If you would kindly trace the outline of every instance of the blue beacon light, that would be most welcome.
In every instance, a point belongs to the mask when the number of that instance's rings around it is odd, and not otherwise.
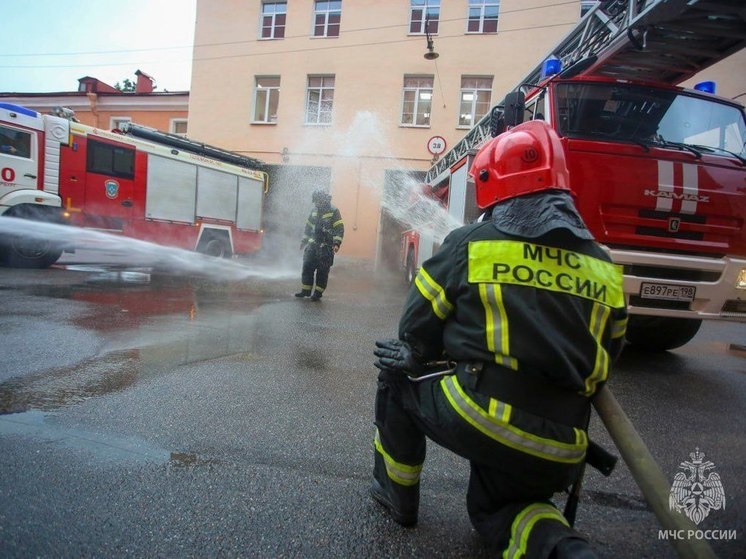
[[[704,81],[696,84],[694,87],[695,90],[704,92],[706,93],[715,94],[716,90],[716,82],[712,81]]]
[[[550,57],[544,61],[542,68],[542,78],[557,74],[561,71],[562,67],[561,60],[555,57]]]

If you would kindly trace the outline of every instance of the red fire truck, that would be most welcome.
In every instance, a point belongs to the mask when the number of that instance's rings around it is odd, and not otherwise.
[[[627,337],[629,342],[644,349],[671,349],[685,344],[697,333],[703,319],[746,320],[746,119],[742,105],[705,91],[687,89],[673,86],[746,45],[746,23],[723,4],[700,4],[677,0],[630,1],[598,4],[553,52],[549,62],[539,66],[425,175],[431,197],[438,199],[451,218],[466,224],[478,217],[473,182],[467,172],[480,145],[504,128],[531,119],[545,119],[561,136],[578,208],[598,241],[608,246],[615,262],[624,266],[626,296],[631,314]],[[411,229],[403,234],[402,262],[409,280],[442,239]],[[602,11],[616,6],[616,12]]]
[[[261,225],[263,204],[268,182],[260,161],[136,124],[128,124],[124,130],[107,131],[83,125],[68,118],[40,114],[24,107],[0,103],[0,219],[10,217],[78,226],[218,256],[252,253],[260,248],[262,237]],[[13,267],[47,267],[56,262],[63,250],[75,250],[59,240],[9,233],[7,226],[0,240],[0,258],[5,265]]]

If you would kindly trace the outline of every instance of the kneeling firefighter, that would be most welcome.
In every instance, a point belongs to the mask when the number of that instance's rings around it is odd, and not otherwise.
[[[477,203],[487,214],[481,222],[462,227],[449,234],[437,253],[423,264],[408,295],[400,322],[398,340],[376,341],[376,365],[380,370],[375,412],[375,465],[371,493],[402,526],[418,522],[419,480],[426,453],[426,436],[470,461],[467,508],[473,526],[504,558],[596,557],[589,545],[550,501],[552,495],[568,488],[579,476],[586,459],[591,398],[607,378],[611,364],[621,351],[627,320],[621,272],[589,232],[574,205],[563,151],[557,134],[544,122],[531,120],[490,140],[477,155],[470,171],[475,180]],[[451,363],[434,374],[429,364],[446,359]]]

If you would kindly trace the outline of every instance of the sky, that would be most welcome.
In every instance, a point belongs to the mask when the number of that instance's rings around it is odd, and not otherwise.
[[[135,71],[140,70],[154,78],[158,91],[185,91],[190,89],[192,49],[194,38],[196,0],[0,0],[0,92],[27,93],[45,93],[77,90],[79,79],[86,76],[94,77],[112,86],[125,80],[136,81]]]

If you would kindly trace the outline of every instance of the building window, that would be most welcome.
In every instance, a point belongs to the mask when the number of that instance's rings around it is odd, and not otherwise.
[[[581,18],[597,4],[598,4],[598,0],[581,0]]]
[[[264,1],[262,5],[261,34],[261,39],[271,39],[284,38],[287,12],[287,2],[278,2]]]
[[[280,85],[280,76],[258,76],[255,78],[254,111],[253,122],[258,123],[273,123],[277,122],[277,112],[279,103]]]
[[[118,129],[121,130],[124,124],[132,122],[132,118],[128,117],[115,116],[110,118],[110,130],[114,130]]]
[[[437,34],[438,32],[440,5],[440,0],[410,0],[410,34],[424,34],[428,32],[432,34]],[[427,21],[428,28],[425,27]]]
[[[460,104],[458,126],[463,127],[473,127],[490,109],[492,85],[492,77],[461,77]]]
[[[308,76],[308,81],[306,101],[306,124],[331,124],[335,81],[335,76]]]
[[[467,29],[467,33],[497,33],[498,19],[500,4],[499,0],[469,0],[468,12]]]
[[[433,89],[433,76],[405,76],[404,82],[401,124],[408,126],[429,126],[431,112]]]
[[[175,134],[182,136],[187,136],[187,119],[171,119],[170,124],[170,133]]]
[[[341,11],[341,0],[317,0],[315,3],[313,37],[338,37],[340,33]]]

